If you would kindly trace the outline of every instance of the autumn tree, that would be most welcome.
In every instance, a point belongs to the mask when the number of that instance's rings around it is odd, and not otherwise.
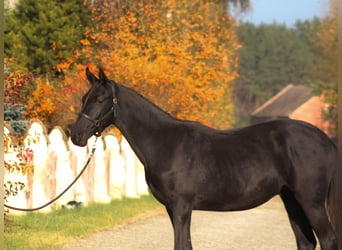
[[[316,80],[313,85],[318,94],[323,94],[325,102],[329,105],[323,110],[324,118],[332,123],[332,129],[337,129],[337,118],[338,114],[337,110],[338,90],[337,70],[338,58],[338,4],[337,0],[329,0],[330,8],[329,15],[324,18],[317,33],[317,39],[315,39],[313,44],[312,49],[316,56],[315,65],[315,75]]]
[[[82,40],[83,48],[75,53],[74,59],[81,58],[93,65],[103,65],[110,78],[136,90],[176,117],[197,120],[218,127],[230,127],[233,121],[231,96],[233,87],[231,83],[237,75],[236,68],[238,61],[236,51],[240,48],[235,35],[235,24],[220,3],[204,1],[168,0],[156,0],[153,4],[134,1],[116,3],[103,1],[101,6],[93,9],[94,15],[93,20],[95,27],[86,31],[87,38]],[[72,62],[68,62],[59,65],[59,70],[66,72],[66,80],[72,85],[79,84],[77,79],[84,81],[84,66],[76,63],[76,70],[71,68]]]
[[[21,67],[40,74],[53,73],[57,64],[72,56],[72,51],[80,46],[80,41],[83,37],[85,29],[90,25],[90,7],[83,4],[87,1],[79,0],[71,0],[67,1],[61,0],[52,1],[46,0],[19,0],[14,9],[10,9],[6,11],[5,43],[5,55],[9,58],[15,59],[14,71]]]
[[[4,81],[4,121],[8,122],[13,129],[16,134],[21,136],[25,134],[29,121],[26,120],[24,116],[27,108],[26,103],[25,97],[27,93],[26,85],[33,80],[34,76],[29,73],[22,73],[19,71],[14,71],[10,72],[5,70]]]

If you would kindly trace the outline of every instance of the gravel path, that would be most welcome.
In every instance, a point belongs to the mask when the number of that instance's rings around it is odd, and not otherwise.
[[[252,249],[259,250],[266,249],[279,250],[296,249],[295,239],[289,224],[287,216],[280,198],[276,197],[264,205],[252,210],[237,212],[213,212],[193,211],[191,229],[193,248],[196,250],[241,250]],[[173,250],[173,235],[172,226],[165,211],[160,210],[152,214],[126,224],[115,227],[110,230],[96,234],[63,247],[62,250],[98,249],[133,250]]]

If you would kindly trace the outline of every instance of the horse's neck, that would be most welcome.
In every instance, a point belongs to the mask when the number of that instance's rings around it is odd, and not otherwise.
[[[139,158],[145,166],[153,162],[155,156],[159,154],[161,144],[165,143],[165,134],[169,128],[170,128],[179,122],[174,118],[173,118],[153,104],[132,90],[131,90],[119,85],[118,101],[119,105],[118,115],[115,124],[123,134]]]

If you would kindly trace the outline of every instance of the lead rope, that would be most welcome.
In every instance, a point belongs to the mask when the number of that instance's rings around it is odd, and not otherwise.
[[[61,197],[65,192],[69,190],[72,185],[77,181],[86,169],[88,166],[95,152],[96,148],[97,136],[94,143],[94,144],[92,148],[91,153],[88,158],[82,170],[81,171],[71,184],[65,188],[66,189],[62,192],[56,197],[47,203],[39,207],[33,208],[19,208],[4,204],[5,207],[14,210],[28,212],[36,211],[41,209],[53,203]]]

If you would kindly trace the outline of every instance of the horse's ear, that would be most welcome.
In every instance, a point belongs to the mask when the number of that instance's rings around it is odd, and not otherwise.
[[[108,79],[103,70],[100,66],[99,68],[99,79],[103,82],[107,82],[108,80]]]
[[[90,72],[89,68],[87,66],[86,70],[86,74],[87,78],[90,83],[90,84],[94,84],[96,82],[100,80],[94,75],[94,74]]]

